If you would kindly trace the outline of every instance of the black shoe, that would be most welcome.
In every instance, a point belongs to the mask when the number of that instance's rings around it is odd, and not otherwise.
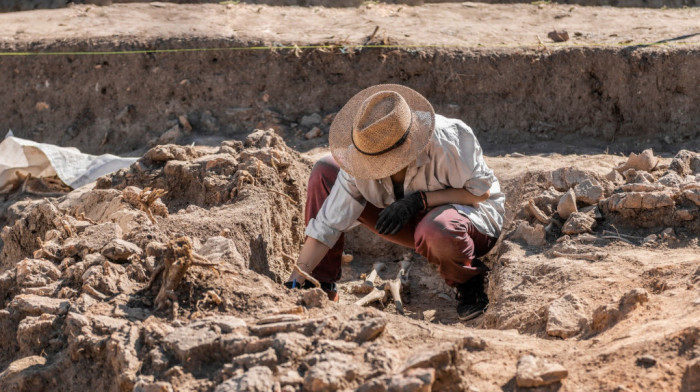
[[[478,317],[484,313],[489,303],[488,297],[484,290],[484,275],[480,275],[468,281],[457,286],[457,298],[458,302],[457,309],[458,318],[462,321],[468,321]]]

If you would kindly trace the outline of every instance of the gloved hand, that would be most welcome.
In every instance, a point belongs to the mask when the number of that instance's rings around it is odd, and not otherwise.
[[[427,210],[427,203],[423,192],[416,192],[402,199],[396,201],[384,209],[379,214],[379,218],[375,227],[379,234],[388,235],[396,234],[416,213]]]

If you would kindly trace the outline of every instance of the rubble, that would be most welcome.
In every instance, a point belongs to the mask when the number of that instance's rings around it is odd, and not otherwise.
[[[567,220],[570,215],[578,211],[576,203],[577,202],[575,190],[572,188],[562,196],[557,205],[557,213],[562,219]]]
[[[565,339],[576,335],[582,332],[587,328],[588,320],[585,303],[579,298],[572,294],[567,294],[551,303],[547,310],[547,318],[546,331],[548,335],[558,337]]]

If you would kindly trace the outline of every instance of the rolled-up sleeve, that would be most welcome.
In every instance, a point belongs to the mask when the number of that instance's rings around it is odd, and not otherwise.
[[[360,216],[365,206],[366,202],[357,188],[353,179],[344,171],[340,170],[336,181],[333,186],[329,195],[323,204],[316,217],[310,220],[305,230],[305,234],[321,242],[331,248],[335,245],[342,232],[346,231],[351,228]]]
[[[471,129],[461,121],[457,120],[451,125],[447,134],[448,138],[443,146],[445,153],[441,158],[445,170],[440,171],[446,175],[446,183],[453,188],[464,188],[476,196],[481,196],[491,189],[492,185],[497,181],[493,172],[486,164],[484,160],[482,150]]]

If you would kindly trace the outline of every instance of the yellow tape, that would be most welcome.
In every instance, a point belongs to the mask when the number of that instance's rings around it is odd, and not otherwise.
[[[68,51],[64,52],[58,51],[16,52],[0,52],[0,56],[57,56],[110,55],[137,54],[179,53],[192,52],[223,51],[287,50],[322,49],[356,50],[361,49],[478,49],[501,48],[543,48],[589,47],[641,47],[687,45],[696,45],[700,46],[700,42],[687,42],[683,41],[667,42],[662,42],[648,43],[633,43],[629,42],[619,43],[583,43],[579,44],[569,43],[547,43],[522,45],[508,44],[483,45],[479,44],[473,46],[429,44],[411,45],[306,45],[299,46],[295,45],[271,46],[229,47],[211,48],[152,49],[113,51]]]

